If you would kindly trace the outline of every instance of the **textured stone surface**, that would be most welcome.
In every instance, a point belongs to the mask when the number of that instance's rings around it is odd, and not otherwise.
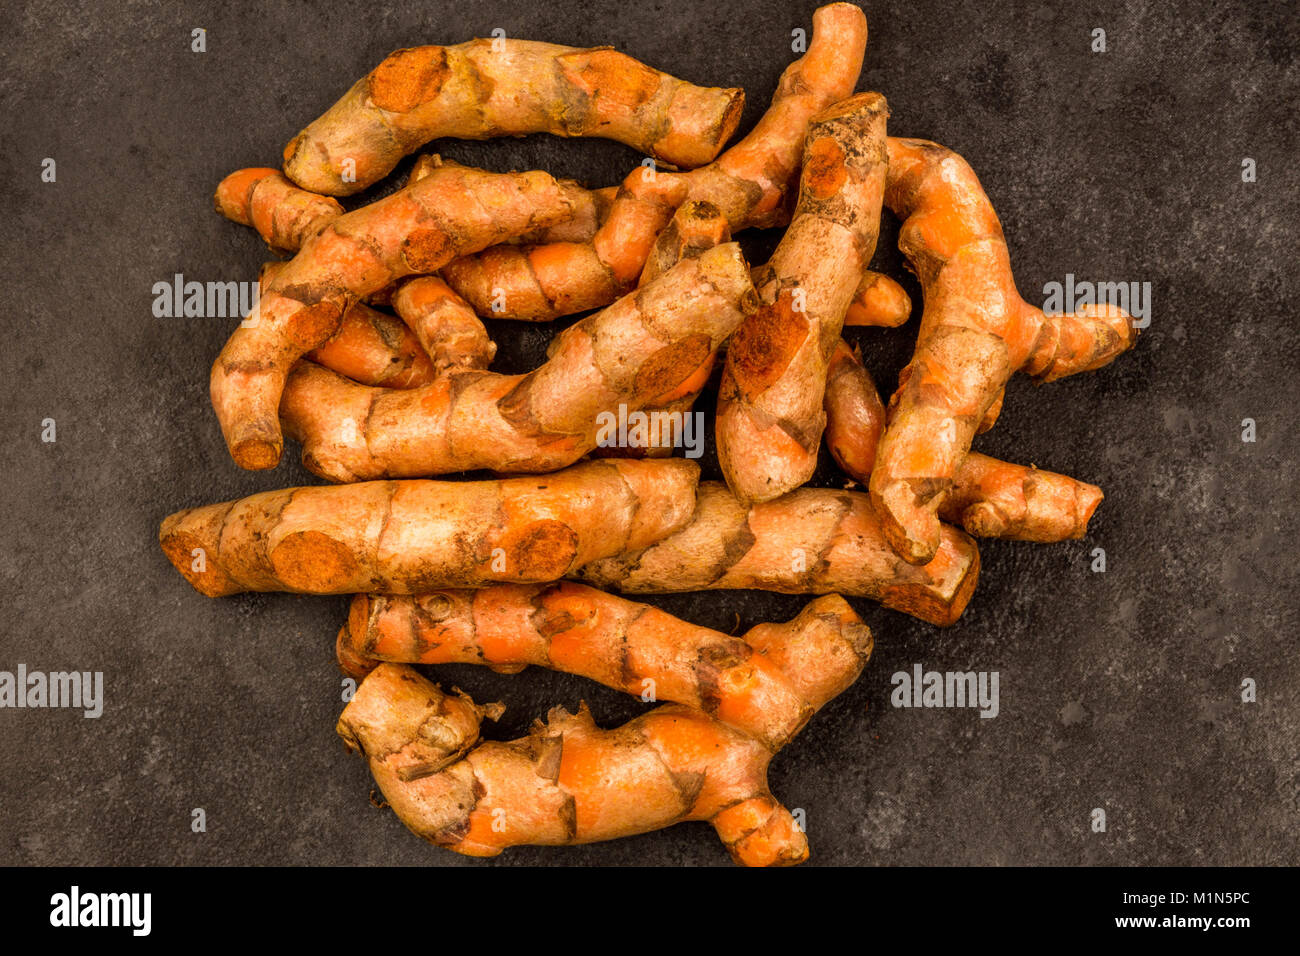
[[[1103,371],[1038,389],[1018,380],[981,450],[1094,480],[1108,493],[1087,540],[1051,546],[986,543],[982,584],[963,622],[944,632],[862,602],[878,646],[867,675],[818,717],[772,767],[773,792],[806,812],[815,863],[1297,863],[1300,804],[1296,566],[1297,238],[1300,198],[1294,159],[1297,20],[1287,4],[949,4],[870,3],[871,44],[861,85],[890,98],[892,133],[938,139],[962,152],[979,172],[1005,224],[1022,293],[1072,272],[1081,278],[1152,282],[1154,318],[1136,351]],[[0,568],[6,617],[0,668],[103,670],[108,703],[97,721],[65,711],[0,710],[0,863],[471,863],[425,845],[367,803],[368,772],[334,737],[341,685],[331,653],[346,601],[270,594],[207,601],[176,576],[155,545],[158,520],[177,508],[310,480],[294,461],[269,474],[242,474],[228,459],[207,401],[208,368],[231,322],[153,318],[151,285],[178,272],[202,281],[252,278],[266,255],[258,238],[211,212],[212,187],[234,167],[277,163],[282,144],[392,48],[491,33],[618,48],[695,82],[746,87],[745,130],[761,113],[813,2],[712,3],[275,5],[252,16],[223,6],[203,15],[148,3],[23,6],[2,31],[4,144],[0,162],[8,326],[0,373],[7,446]],[[537,671],[511,677],[449,667],[441,679],[510,705],[496,736],[519,734],[551,705],[590,701],[600,721],[623,721],[642,705],[580,680]],[[450,157],[496,169],[540,167],[602,186],[640,159],[616,143],[532,139],[439,145]],[[501,864],[726,864],[710,828],[692,824],[607,845],[507,852]],[[890,675],[920,662],[930,669],[999,671],[1002,712],[892,709]],[[724,630],[793,615],[802,599],[733,592],[662,600],[663,607]],[[916,321],[899,332],[855,330],[874,375],[888,388],[909,354]],[[495,323],[503,370],[538,362],[549,330]],[[901,275],[890,219],[876,264]],[[1240,702],[1242,678],[1258,681],[1259,703]],[[1107,811],[1108,833],[1090,833],[1089,811]],[[57,159],[57,183],[39,181],[42,158]],[[190,52],[193,27],[207,28],[207,53]],[[1258,161],[1258,183],[1241,182],[1242,157]],[[1106,29],[1109,52],[1089,52],[1093,28]],[[193,807],[205,808],[209,832],[191,833]],[[57,420],[57,443],[39,441],[44,418]],[[1106,573],[1088,569],[1095,547],[1106,549]],[[1245,417],[1257,422],[1258,442],[1240,441]],[[760,260],[772,237],[745,238]],[[840,481],[826,464],[817,483]]]

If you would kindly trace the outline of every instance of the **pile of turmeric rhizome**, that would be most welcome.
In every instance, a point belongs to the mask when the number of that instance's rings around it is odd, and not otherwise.
[[[414,833],[459,853],[490,857],[513,845],[602,841],[691,820],[710,821],[734,860],[747,865],[798,864],[810,851],[801,825],[767,790],[767,764],[827,702],[855,681],[872,650],[872,634],[843,597],[868,598],[941,627],[960,617],[977,583],[977,536],[1044,542],[1081,537],[1102,496],[1095,485],[971,452],[972,439],[993,424],[1014,371],[1045,381],[1103,366],[1135,342],[1131,320],[1115,307],[1048,316],[1017,294],[999,220],[964,159],[934,142],[888,137],[884,96],[856,93],[868,33],[861,9],[839,2],[817,10],[808,50],[785,70],[769,108],[749,135],[724,150],[741,117],[742,90],[695,87],[615,51],[501,39],[399,50],[286,146],[283,168],[235,171],[217,187],[218,211],[253,228],[285,259],[264,267],[258,304],[231,336],[212,367],[211,398],[232,458],[246,470],[275,467],[287,435],[301,444],[304,466],[332,484],[268,492],[170,515],[161,526],[162,550],[199,592],[214,597],[250,590],[356,595],[337,642],[340,666],[360,683],[337,723],[342,738],[365,756],[387,803]],[[482,741],[479,724],[503,710],[439,688],[410,666],[455,662],[514,672],[533,665],[576,674],[661,704],[614,730],[558,708],[519,741]],[[366,189],[431,140],[538,134],[613,138],[647,155],[617,187],[589,190],[539,171],[492,173],[421,155],[402,189],[348,212],[335,198]],[[900,246],[925,295],[916,348],[886,409],[843,325],[896,326],[908,321],[912,303],[897,281],[869,270],[884,207],[901,220]],[[795,619],[728,636],[620,596],[727,588],[817,595]],[[495,348],[479,316],[539,322],[593,310],[553,337],[547,362],[524,376],[489,371]],[[725,483],[701,482],[695,461],[673,456],[668,434],[715,375],[719,395],[713,436]],[[786,228],[769,262],[752,268],[731,235],[748,227]],[[866,492],[807,487],[824,437],[841,469]],[[610,417],[654,423],[655,442],[621,425],[622,447],[607,447]],[[498,480],[434,481],[429,477],[482,470]]]

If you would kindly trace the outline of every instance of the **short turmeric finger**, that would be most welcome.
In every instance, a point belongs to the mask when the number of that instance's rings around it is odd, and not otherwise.
[[[786,593],[839,594],[867,598],[941,627],[954,623],[964,611],[978,581],[979,555],[974,541],[963,532],[944,524],[941,548],[927,566],[914,566],[903,561],[890,549],[867,495],[831,489],[800,489],[773,501],[745,507],[721,484],[701,482],[694,516],[684,528],[641,551],[631,551],[582,567],[575,577],[594,586],[629,593],[663,593],[717,589],[757,589]]]
[[[558,223],[541,226],[505,240],[508,244],[532,244],[556,242],[588,242],[593,238],[600,225],[606,219],[619,187],[615,186],[588,190],[573,190],[573,207],[570,217]],[[442,158],[439,154],[429,153],[419,155],[413,164],[406,185],[417,182],[438,168],[456,164]]]
[[[749,227],[770,227],[789,220],[789,194],[797,181],[808,122],[814,114],[851,94],[860,74],[867,37],[867,23],[860,8],[850,3],[835,3],[819,8],[813,15],[814,31],[806,54],[784,70],[770,107],[750,134],[709,165],[684,173],[655,172],[654,181],[660,189],[684,190],[684,198],[710,202],[722,212],[733,233]],[[497,248],[460,259],[444,272],[444,279],[482,314],[505,318],[542,319],[609,304],[618,293],[593,251],[549,243],[526,251]],[[637,254],[647,255],[663,223],[646,214],[628,218],[629,228],[620,231],[618,244],[630,272]],[[534,269],[545,273],[544,278],[531,275]]]
[[[211,397],[230,452],[241,468],[268,469],[280,460],[282,440],[277,413],[285,381],[292,366],[304,354],[326,343],[336,332],[348,305],[408,274],[434,272],[457,255],[490,246],[510,236],[548,222],[557,222],[569,216],[573,188],[543,173],[494,174],[451,165],[386,198],[335,219],[306,242],[298,254],[273,278],[253,311],[227,341],[211,372]]]
[[[1117,308],[1090,309],[1073,315],[1046,316],[1017,293],[1001,225],[972,168],[952,150],[927,141],[890,138],[886,203],[902,221],[899,244],[919,278],[924,292],[924,308],[916,349],[889,404],[888,420],[870,480],[870,491],[892,546],[905,560],[923,565],[934,555],[940,536],[939,515],[973,439],[1013,372],[1023,371],[1044,382],[1102,366],[1133,345],[1137,333],[1126,313]]]
[[[481,370],[487,368],[496,352],[496,347],[474,310],[441,279],[431,276],[422,276],[409,279],[400,284],[393,296],[393,307],[427,354],[436,373],[441,374],[451,370]]]
[[[443,278],[481,314],[500,318],[543,321],[607,305],[633,288],[656,236],[663,229],[686,194],[686,182],[677,176],[659,175],[640,166],[629,175],[613,199],[607,215],[589,241],[544,243],[539,245],[507,244],[451,261],[442,270]]]
[[[965,457],[954,481],[954,487],[939,510],[940,519],[960,525],[973,536],[1044,542],[1083,538],[1092,515],[1103,498],[1100,488],[1063,475],[1026,466],[1007,463],[972,451]],[[886,412],[869,374],[846,344],[841,341],[833,357],[824,400],[827,417],[826,442],[834,458],[849,476],[864,483],[869,480]]]
[[[743,90],[698,87],[654,69],[608,47],[582,49],[515,39],[474,40],[454,46],[425,46],[395,51],[358,82],[323,115],[298,134],[284,149],[285,174],[301,187],[329,195],[346,195],[361,191],[388,174],[401,158],[429,141],[441,138],[478,139],[546,133],[567,137],[598,137],[616,140],[676,167],[692,168],[712,161],[734,131],[743,107]]]
[[[855,680],[871,650],[870,632],[841,596],[818,597],[790,622],[760,625],[740,638],[688,623],[664,612],[574,582],[540,585],[497,585],[477,590],[443,590],[416,595],[357,595],[338,639],[339,661],[349,675],[359,679],[381,662],[421,664],[482,664],[512,672],[531,665],[583,676],[644,699],[687,704],[757,738],[775,752],[797,733],[816,710]]]
[[[706,200],[688,200],[677,208],[672,218],[656,239],[642,269],[638,284],[642,286],[652,281],[684,259],[697,258],[707,250],[730,241],[731,235],[730,225],[717,206]]]
[[[912,303],[906,291],[897,281],[880,273],[868,270],[864,274],[845,315],[843,325],[848,326],[897,327],[905,323],[910,318]]]
[[[413,332],[401,321],[357,301],[346,308],[336,334],[321,346],[307,353],[305,358],[363,385],[402,389],[419,387],[434,380],[437,369]],[[286,262],[274,261],[264,264],[259,274],[259,288],[264,291],[272,278],[286,266]]]
[[[293,371],[285,391],[280,413],[287,433],[303,443],[303,462],[315,473],[335,481],[442,474],[484,468],[509,472],[546,472],[568,465],[596,447],[612,431],[608,419],[669,399],[735,328],[755,303],[748,266],[733,242],[681,263],[655,281],[565,331],[549,361],[529,374],[509,376],[488,372],[462,372],[442,377],[430,385],[407,391],[377,390],[355,385],[305,362]]]
[[[840,102],[812,118],[805,147],[799,201],[794,218],[773,255],[754,279],[761,306],[741,324],[729,344],[719,392],[716,434],[719,463],[729,486],[742,502],[768,501],[806,483],[815,471],[825,420],[822,400],[830,354],[839,338],[845,314],[876,247],[887,166],[885,139],[887,104],[880,94],[864,92]]]
[[[167,557],[197,590],[211,598],[248,591],[283,591],[324,594],[371,592],[414,593],[444,587],[478,587],[495,582],[553,581],[593,560],[625,550],[646,547],[687,523],[694,505],[698,466],[684,458],[653,462],[607,461],[585,463],[544,477],[472,482],[402,481],[291,488],[172,514],[160,526],[160,544]]]
[[[217,188],[214,201],[217,211],[234,222],[253,227],[272,248],[284,252],[296,252],[306,240],[344,213],[337,200],[301,189],[295,185],[278,170],[267,168],[250,168],[237,171],[224,178]]]

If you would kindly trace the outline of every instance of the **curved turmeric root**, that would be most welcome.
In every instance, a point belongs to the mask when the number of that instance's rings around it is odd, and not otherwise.
[[[593,560],[625,550],[646,547],[687,523],[693,508],[699,467],[683,458],[652,462],[608,461],[585,463],[545,477],[472,482],[403,481],[286,489],[172,514],[160,526],[160,544],[167,557],[195,588],[211,598],[249,591],[283,591],[320,594],[368,592],[415,593],[442,587],[477,587],[496,582],[553,581]]]
[[[339,662],[347,674],[359,678],[383,661],[414,664],[479,663],[512,673],[531,665],[579,675],[645,699],[687,704],[755,737],[774,751],[786,743],[823,703],[843,691],[858,675],[871,647],[870,632],[840,595],[817,597],[796,618],[783,624],[762,624],[739,638],[688,623],[662,611],[573,582],[542,585],[498,585],[479,590],[444,590],[413,596],[356,595],[337,643]]]
[[[876,247],[886,173],[885,127],[888,111],[884,96],[864,93],[840,102],[812,118],[805,146],[799,202],[794,218],[768,264],[754,279],[762,306],[742,323],[730,342],[719,391],[716,433],[718,460],[728,484],[740,502],[768,501],[806,483],[815,469],[825,420],[822,398],[829,358],[841,331],[843,319]]]
[[[431,276],[421,276],[404,281],[394,293],[392,304],[404,323],[414,335],[431,361],[431,366],[438,375],[453,370],[481,370],[487,368],[496,352],[496,347],[474,310],[441,279]]]
[[[385,799],[409,830],[434,844],[468,856],[490,857],[516,845],[573,845],[626,837],[688,821],[710,821],[735,862],[748,866],[794,865],[808,858],[808,840],[790,812],[773,798],[767,785],[767,767],[774,753],[760,741],[693,708],[675,704],[663,705],[613,730],[599,730],[585,706],[574,716],[557,707],[524,738],[510,742],[478,742],[480,720],[486,711],[464,697],[450,698],[408,666],[383,663],[364,679],[339,718],[337,730],[348,746],[362,752]],[[862,658],[847,664],[856,677]]]
[[[867,38],[867,23],[860,8],[850,3],[835,3],[819,8],[813,15],[814,31],[807,52],[784,70],[770,107],[752,131],[710,165],[682,174],[658,172],[653,179],[660,189],[678,191],[676,204],[685,198],[711,202],[723,213],[732,231],[777,225],[788,220],[788,194],[797,179],[808,122],[814,114],[851,94],[860,74]],[[443,273],[449,284],[481,313],[503,318],[545,319],[611,303],[618,293],[603,269],[595,267],[593,252],[561,246],[540,246],[527,251],[496,249],[457,261]],[[639,253],[642,264],[664,222],[641,215],[617,236],[628,271],[641,271],[633,262]]]
[[[589,241],[548,243],[539,245],[505,244],[449,262],[441,271],[446,281],[480,313],[498,318],[543,321],[607,305],[633,288],[656,237],[668,222],[687,192],[684,180],[639,167],[628,176],[613,199],[607,215]]]
[[[272,468],[279,460],[282,444],[277,412],[286,377],[295,361],[334,336],[348,305],[408,274],[433,272],[459,254],[486,247],[539,224],[560,221],[570,213],[572,188],[543,173],[493,174],[458,166],[448,166],[380,201],[337,218],[305,243],[299,254],[274,277],[253,312],[231,336],[213,366],[211,381],[212,401],[231,455],[242,468]]]
[[[789,220],[789,193],[796,185],[809,121],[815,114],[852,94],[862,69],[868,33],[866,19],[860,7],[850,3],[831,3],[814,11],[812,37],[804,56],[790,64],[782,74],[769,108],[750,133],[711,164],[684,175],[690,182],[689,198],[707,200],[720,207],[735,233],[747,227],[771,227]]]
[[[296,252],[306,240],[345,212],[338,201],[297,187],[278,170],[267,168],[249,168],[236,171],[221,181],[215,193],[215,209],[230,220],[254,228],[272,249],[284,252]]]
[[[1134,344],[1136,333],[1126,313],[1117,308],[1093,308],[1077,314],[1046,316],[1017,293],[1000,223],[974,172],[959,155],[937,144],[919,140],[890,138],[886,203],[902,220],[899,245],[917,274],[924,292],[924,310],[914,358],[900,375],[870,481],[870,492],[892,547],[907,561],[920,565],[930,560],[940,543],[939,513],[975,434],[1012,373],[1021,370],[1044,382],[1103,366]]]
[[[598,445],[602,412],[618,416],[620,404],[630,411],[667,400],[736,327],[754,304],[748,268],[734,242],[680,264],[656,281],[566,330],[550,360],[529,374],[510,376],[487,372],[466,372],[443,377],[423,388],[406,391],[376,390],[353,384],[305,362],[291,373],[280,411],[286,432],[303,443],[303,462],[315,473],[335,481],[441,474],[485,468],[513,472],[548,472],[572,463]]]
[[[694,516],[684,528],[638,552],[634,550],[584,566],[575,576],[587,583],[628,593],[665,593],[717,589],[758,589],[785,593],[840,594],[868,598],[937,626],[954,624],[965,609],[978,581],[979,555],[974,541],[961,531],[944,525],[940,550],[926,567],[903,562],[890,548],[866,494],[830,489],[800,489],[773,501],[745,507],[722,484],[700,483]]]
[[[307,353],[305,358],[363,385],[402,389],[414,388],[432,382],[438,370],[420,342],[405,323],[357,301],[346,307],[336,334],[321,346]],[[264,264],[259,274],[259,288],[264,293],[272,278],[287,266],[286,262],[272,261]]]
[[[1083,538],[1092,515],[1104,497],[1099,487],[1059,474],[1004,462],[972,451],[968,453],[955,476],[953,488],[938,510],[941,520],[961,525],[973,536],[1044,542]],[[833,356],[825,394],[825,408],[827,416],[826,441],[832,455],[849,476],[864,483],[869,480],[886,412],[870,376],[855,353],[841,340]]]
[[[453,46],[425,46],[395,51],[358,82],[323,115],[297,135],[284,149],[285,174],[301,187],[329,195],[347,195],[361,191],[388,174],[402,157],[435,138],[479,139],[545,133],[566,137],[600,137],[621,142],[671,165],[690,168],[711,162],[734,131],[743,107],[743,90],[698,87],[654,69],[608,47],[581,49],[531,41],[477,39]]]
[[[910,318],[912,305],[910,297],[899,283],[886,275],[868,270],[864,274],[844,317],[844,326],[899,327]]]

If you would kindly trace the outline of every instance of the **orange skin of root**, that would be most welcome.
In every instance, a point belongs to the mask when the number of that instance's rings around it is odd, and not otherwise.
[[[1117,308],[1094,308],[1075,314],[1049,316],[1023,300],[1017,292],[1000,223],[972,168],[953,151],[927,141],[890,138],[886,204],[902,221],[899,245],[923,285],[924,309],[914,358],[900,375],[870,481],[870,492],[893,548],[908,562],[924,565],[936,552],[940,537],[939,515],[972,442],[1012,373],[1022,371],[1043,382],[1099,368],[1133,345],[1137,335],[1126,313]]]
[[[885,129],[888,111],[884,97],[875,93],[863,93],[840,102],[813,117],[806,140],[798,210],[770,261],[754,279],[762,306],[742,324],[730,342],[719,391],[716,434],[719,463],[730,488],[743,503],[768,501],[808,482],[815,469],[825,420],[822,398],[830,355],[839,339],[843,319],[876,247],[886,175]]]
[[[405,280],[394,293],[392,303],[395,310],[430,358],[433,370],[439,375],[452,370],[481,370],[487,368],[496,352],[496,347],[474,310],[441,279],[430,275]]]
[[[681,174],[657,172],[654,178],[660,189],[675,191],[677,204],[686,199],[709,201],[722,211],[733,233],[749,227],[770,227],[789,221],[789,193],[796,183],[808,121],[814,114],[851,94],[861,71],[867,38],[867,24],[861,9],[852,4],[836,3],[819,8],[813,15],[814,32],[806,54],[785,69],[770,107],[750,134],[709,165]],[[606,305],[619,293],[591,250],[556,244],[523,251],[498,249],[457,261],[443,277],[482,314],[500,318],[545,319]],[[632,266],[638,254],[642,265],[664,223],[642,215],[620,234],[619,243],[629,272],[640,272],[641,265]],[[494,300],[501,309],[487,311]],[[504,303],[492,290],[503,291]]]
[[[489,372],[464,372],[442,377],[429,386],[408,391],[376,390],[359,386],[306,363],[293,370],[280,411],[286,432],[303,443],[303,463],[316,474],[335,481],[442,474],[483,468],[511,472],[549,472],[572,463],[597,446],[604,412],[616,415],[621,403],[631,412],[675,394],[755,305],[748,267],[735,244],[727,244],[677,266],[656,281],[565,331],[547,362],[527,375],[508,376]]]
[[[162,522],[159,542],[168,559],[197,590],[211,598],[248,591],[281,591],[322,594],[371,592],[416,593],[442,587],[478,587],[497,582],[552,581],[595,559],[629,549],[646,547],[687,523],[694,505],[699,466],[682,458],[655,462],[609,461],[585,463],[545,477],[472,482],[403,481],[286,489],[175,513]]]
[[[210,396],[230,452],[238,465],[253,470],[273,467],[279,460],[283,443],[277,413],[286,378],[295,361],[335,336],[347,306],[409,274],[434,272],[457,255],[487,247],[520,232],[565,219],[571,213],[573,188],[543,173],[494,174],[451,165],[386,198],[335,219],[306,242],[296,257],[272,278],[257,307],[229,339],[212,368]]]
[[[931,564],[918,567],[902,561],[890,548],[866,494],[830,489],[800,489],[773,501],[745,507],[722,484],[700,483],[695,513],[689,524],[669,537],[641,551],[630,551],[583,567],[575,576],[592,586],[629,593],[665,593],[719,589],[753,589],[799,594],[840,594],[867,598],[941,627],[954,623],[965,609],[978,581],[979,555],[975,542],[961,531],[944,524],[941,546]]]
[[[540,585],[501,585],[479,590],[443,590],[415,596],[357,595],[336,646],[344,672],[359,679],[383,661],[418,664],[469,663],[512,673],[531,665],[583,676],[632,695],[689,705],[757,738],[774,751],[784,745],[820,707],[855,680],[871,650],[870,632],[843,599],[836,594],[815,599],[796,619],[782,624],[762,624],[739,638],[688,623],[661,611],[574,582]]]
[[[298,188],[277,170],[268,168],[248,168],[231,173],[218,185],[215,196],[215,209],[229,220],[254,228],[272,249],[284,252],[296,252],[304,242],[345,212],[337,200]]]
[[[910,297],[898,282],[883,274],[868,270],[864,274],[845,315],[843,322],[844,326],[896,327],[905,324],[910,317],[912,305]]]
[[[553,242],[537,245],[502,244],[478,254],[458,258],[441,270],[445,280],[482,315],[539,322],[607,305],[634,287],[656,237],[666,225],[686,194],[686,183],[678,177],[658,174],[639,166],[628,176],[613,199],[607,215],[589,241]]]
[[[666,704],[611,731],[597,728],[585,706],[574,716],[557,707],[522,740],[472,744],[472,702],[448,697],[405,665],[383,664],[366,677],[339,718],[338,731],[350,749],[361,750],[386,801],[410,830],[430,842],[468,856],[491,857],[515,845],[571,845],[615,839],[659,829],[684,821],[710,821],[736,863],[751,866],[794,865],[808,858],[807,840],[788,810],[771,797],[766,771],[772,755],[759,741],[690,707]]]
[[[414,388],[434,381],[438,370],[421,343],[403,322],[359,302],[355,302],[345,310],[337,333],[323,345],[306,354],[305,358],[363,385],[400,389]],[[259,288],[264,292],[271,278],[288,263],[273,261],[264,264],[259,274]]]
[[[938,512],[943,520],[960,525],[973,536],[1040,542],[1052,542],[1083,537],[1092,516],[1104,496],[1098,487],[1060,474],[1004,462],[972,451],[964,458],[951,490]],[[847,345],[841,341],[833,357],[824,398],[827,417],[826,442],[835,459],[849,476],[863,483],[869,480],[886,412],[869,374]]]
[[[692,168],[712,161],[735,130],[743,108],[743,90],[698,87],[653,69],[608,47],[586,50],[530,41],[477,39],[453,46],[425,46],[395,51],[289,143],[284,150],[285,174],[301,187],[329,195],[346,195],[361,191],[387,175],[401,158],[432,140],[442,138],[479,139],[546,133],[568,137],[598,137],[616,140],[676,167]],[[344,159],[355,163],[355,182],[344,181]]]

